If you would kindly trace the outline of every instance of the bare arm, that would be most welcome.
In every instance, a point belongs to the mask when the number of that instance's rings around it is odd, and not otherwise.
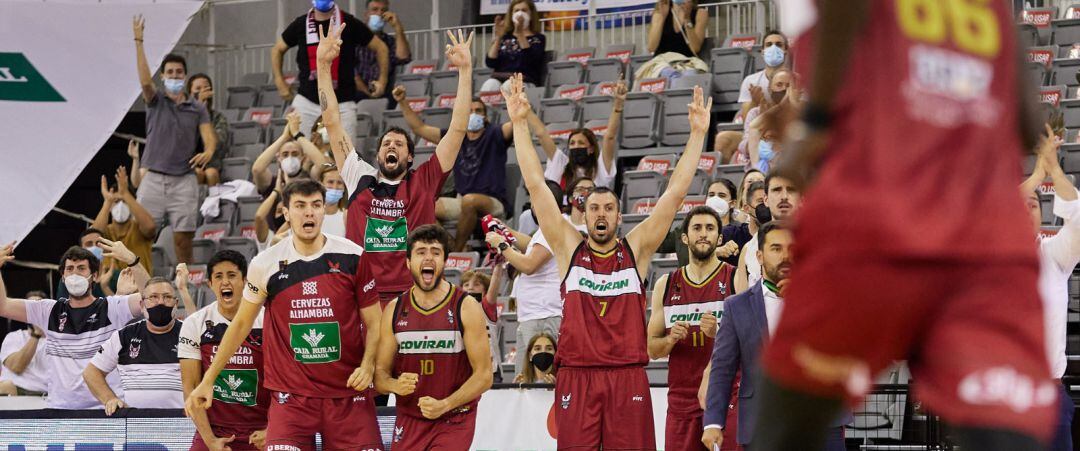
[[[273,178],[269,170],[269,166],[276,158],[281,146],[292,139],[283,132],[281,136],[263,151],[252,164],[252,169],[253,180],[257,188],[260,192],[266,189],[272,182]]]
[[[441,138],[441,133],[440,129],[425,124],[419,114],[415,112],[406,100],[407,96],[404,86],[399,85],[395,87],[392,93],[395,100],[398,104],[398,108],[402,111],[404,119],[412,132],[421,138],[434,143],[439,142]],[[460,88],[460,77],[459,79],[459,90]]]
[[[97,400],[103,404],[107,404],[110,401],[118,398],[115,393],[108,384],[106,380],[106,374],[96,367],[93,363],[88,364],[83,373],[83,377],[89,390]]]
[[[148,64],[143,46],[143,40],[145,20],[140,14],[133,19],[133,26],[137,63],[137,68],[143,101],[150,103],[156,94],[156,90]]]
[[[16,374],[22,374],[31,362],[35,355],[40,340],[32,334],[41,332],[35,327],[30,335],[26,343],[17,351],[9,355],[2,363],[5,370],[9,370]]]
[[[283,62],[284,56],[289,48],[279,36],[270,51],[271,55],[271,65],[273,80],[279,91],[279,94],[286,100],[292,97],[291,89],[285,81],[283,73]]]
[[[334,90],[331,69],[333,60],[339,55],[342,42],[341,37],[345,24],[343,23],[326,33],[320,29],[321,37],[317,51],[318,74],[317,78],[320,106],[322,113],[323,123],[329,135],[331,147],[336,165],[340,168],[344,168],[349,154],[354,148],[350,138],[346,133],[341,121],[338,103]],[[385,53],[385,45],[382,45],[383,50]],[[384,63],[380,59],[380,66]]]
[[[648,29],[647,40],[647,49],[650,54],[656,51],[660,42],[663,30],[663,26],[669,11],[672,6],[670,0],[657,0],[652,16],[652,19]]]
[[[473,371],[471,375],[460,387],[444,400],[447,404],[446,411],[450,411],[467,403],[477,398],[491,387],[493,376],[492,365],[484,312],[477,300],[467,296],[461,306],[461,321],[464,331],[463,337],[467,356]]]
[[[1078,195],[1076,187],[1071,183],[1061,167],[1058,157],[1058,149],[1060,145],[1053,131],[1049,125],[1045,125],[1045,130],[1046,134],[1041,141],[1037,150],[1039,162],[1037,169],[1040,165],[1052,180],[1056,195],[1065,201],[1073,201],[1077,199]]]
[[[682,31],[688,42],[688,45],[695,54],[699,53],[705,38],[708,24],[708,12],[703,7],[696,10],[696,16],[693,27],[686,26]],[[688,6],[688,3],[684,3],[683,6]]]
[[[2,275],[0,275],[0,316],[24,323],[28,322],[27,317],[26,300],[22,299],[10,298],[7,296],[6,287]],[[3,267],[5,263],[14,259],[13,252],[14,242],[0,246],[0,267]]]
[[[266,218],[277,204],[278,198],[278,194],[276,190],[269,194],[265,200],[261,203],[256,212],[254,223],[256,231],[256,238],[260,243],[265,241],[270,231],[270,226],[268,223]]]
[[[454,101],[452,117],[446,133],[438,142],[435,152],[443,172],[448,172],[453,169],[455,163],[466,133],[466,127],[470,113],[472,94],[472,61],[471,48],[473,37],[471,32],[466,40],[463,33],[460,29],[455,35],[452,31],[447,31],[451,44],[446,47],[446,59],[458,68],[458,82],[457,93]],[[410,109],[406,103],[403,109]]]
[[[136,197],[129,188],[127,170],[122,166],[117,169],[116,178],[118,185],[118,192],[120,197],[128,207],[131,212],[132,219],[136,221],[137,228],[144,238],[149,239],[153,239],[156,235],[156,224],[151,215],[138,201]]]
[[[663,300],[666,290],[667,282],[669,275],[665,274],[657,280],[652,293],[651,305],[651,313],[648,321],[647,330],[647,346],[648,354],[651,359],[658,359],[669,355],[677,340],[671,340],[666,332],[664,317]]]
[[[386,12],[386,18],[387,22],[392,25],[395,31],[395,55],[397,59],[403,61],[411,58],[411,51],[406,32],[398,19],[396,14],[392,12]]]
[[[621,78],[616,84],[613,94],[613,105],[603,140],[602,147],[602,151],[603,163],[611,174],[614,167],[617,150],[617,138],[622,116],[627,89],[626,87],[625,78]]]
[[[756,252],[756,249],[748,249],[749,245],[744,245],[740,253],[733,282],[736,295],[745,291],[749,288],[749,275],[746,269],[745,257],[748,252]]]
[[[521,252],[513,245],[500,253],[507,261],[511,265],[516,269],[524,274],[532,275],[552,257],[551,253],[541,245],[537,244],[531,245],[526,253]],[[496,232],[489,232],[485,238],[488,244],[497,250],[499,245],[506,241],[502,235]]]
[[[544,123],[531,109],[527,119],[530,128],[537,138],[548,160],[553,158],[557,149],[554,141],[548,132]],[[503,127],[504,137],[509,138],[513,136],[513,126],[512,122],[507,122]],[[507,125],[509,125],[509,132],[507,132]]]
[[[183,391],[185,400],[191,392],[202,380],[202,372],[201,361],[193,359],[179,359]],[[206,411],[198,409],[194,409],[191,413],[190,417],[198,433],[206,443],[212,443],[217,438],[214,434],[208,419]]]
[[[386,314],[382,320],[379,328],[381,334],[375,366],[374,381],[376,390],[380,393],[385,394],[393,393],[401,396],[405,396],[412,393],[415,388],[416,380],[403,374],[401,379],[392,377],[393,362],[396,357],[398,346],[393,330],[393,318],[391,314]],[[386,307],[386,312],[394,312],[398,300],[390,302]]]
[[[305,136],[301,136],[295,141],[300,147],[304,156],[312,165],[309,174],[312,180],[320,180],[325,164],[329,163],[323,153],[309,140]]]
[[[375,82],[375,87],[371,92],[372,97],[382,97],[385,91],[389,73],[389,50],[384,41],[374,35],[372,39],[368,44],[367,48],[375,52],[377,62],[379,69],[379,73],[378,78]]]
[[[627,239],[637,257],[639,273],[644,275],[655,251],[667,234],[672,222],[686,195],[697,168],[709,125],[709,118],[712,101],[711,96],[706,103],[701,86],[694,87],[694,101],[689,107],[691,132],[686,147],[673,172],[663,195],[658,199],[655,209],[647,218],[627,234]]]
[[[175,284],[182,300],[185,311],[188,315],[195,313],[198,309],[188,288],[189,282],[189,272],[186,263],[181,263],[177,265],[176,271]]]
[[[91,226],[93,228],[104,231],[107,227],[109,223],[110,212],[118,199],[116,192],[108,188],[106,175],[101,175],[101,190],[103,198],[103,203]]]
[[[380,338],[380,324],[382,321],[382,309],[380,303],[376,303],[360,310],[360,315],[366,329],[365,338],[365,351],[362,359],[361,366],[369,366],[374,370],[376,359],[376,352]]]

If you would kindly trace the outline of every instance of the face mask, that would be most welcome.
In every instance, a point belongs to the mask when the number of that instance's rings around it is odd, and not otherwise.
[[[484,126],[484,116],[475,113],[471,113],[468,122],[467,127],[467,131],[472,132],[476,132],[482,130]]]
[[[472,297],[478,302],[483,302],[483,293],[477,292],[470,292],[466,294]]]
[[[147,318],[150,323],[158,327],[165,327],[173,320],[173,307],[161,304],[147,309]]]
[[[130,218],[131,212],[128,206],[123,202],[117,202],[111,209],[111,214],[115,222],[120,223],[126,223]]]
[[[586,195],[582,194],[583,195],[577,195],[573,196],[571,204],[575,208],[580,212],[584,213],[585,209],[585,205]]]
[[[318,130],[321,139],[323,144],[328,144],[330,140],[329,135],[327,129],[324,127]]]
[[[334,0],[312,0],[312,4],[314,8],[318,11],[323,12],[328,12],[332,10],[334,6]]]
[[[288,157],[280,162],[280,166],[283,171],[290,177],[296,176],[300,172],[301,168],[301,162],[299,158],[295,157]]]
[[[168,94],[173,95],[179,94],[183,90],[184,86],[184,80],[180,79],[165,78],[163,81],[164,88]]]
[[[529,13],[523,11],[519,11],[512,15],[513,19],[516,24],[528,24],[530,17]]]
[[[530,360],[533,366],[538,370],[542,372],[548,371],[551,367],[554,361],[554,354],[549,352],[540,352],[533,355]]]
[[[336,189],[326,189],[326,204],[336,204],[340,201],[344,194],[344,190]]]
[[[706,206],[712,208],[716,213],[722,217],[727,214],[730,209],[730,205],[728,201],[718,196],[714,196],[706,198]]]
[[[776,67],[784,63],[785,51],[778,45],[774,45],[764,48],[763,55],[765,64],[769,67]]]
[[[80,275],[72,274],[64,278],[65,289],[66,288],[70,297],[81,297],[87,293],[90,285],[89,279]]]
[[[771,91],[771,99],[772,103],[777,104],[779,104],[784,98],[786,94],[786,90],[782,90],[784,91]]]
[[[90,247],[85,249],[92,253],[97,259],[100,263],[103,259],[103,249],[97,246],[92,246]]]
[[[385,23],[380,15],[373,14],[369,16],[368,22],[368,26],[373,32],[377,33],[381,31]]]
[[[685,0],[672,0],[672,3],[677,5],[681,5],[685,3],[687,1]]]
[[[766,161],[770,161],[775,155],[772,141],[760,140],[758,147],[759,159]]]
[[[582,147],[578,148],[570,148],[570,159],[573,164],[577,166],[583,166],[589,163],[590,156],[588,152],[588,148]]]
[[[755,207],[755,217],[759,225],[765,224],[772,220],[772,216],[768,206],[763,203]]]

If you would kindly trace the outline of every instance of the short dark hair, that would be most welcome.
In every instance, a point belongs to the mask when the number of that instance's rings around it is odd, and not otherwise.
[[[593,183],[595,188],[595,183],[593,179],[589,177],[577,177],[570,182],[567,186],[565,193],[569,195],[573,193],[577,189],[577,185],[587,180],[588,181]]]
[[[213,83],[211,79],[208,74],[202,73],[197,73],[190,76],[187,80],[185,85],[186,91],[190,92],[194,81],[201,79],[205,79],[212,89],[213,87]]]
[[[564,208],[565,202],[565,196],[564,192],[558,183],[550,180],[545,180],[546,184],[548,188],[551,192],[554,197],[557,204],[560,209]]]
[[[444,260],[448,257],[450,242],[450,235],[443,227],[437,224],[426,224],[416,228],[407,235],[407,257],[411,257],[415,243],[420,242],[430,243],[431,242],[437,242],[442,245],[444,252]]]
[[[713,208],[703,205],[699,205],[690,209],[685,218],[680,228],[682,234],[687,234],[691,220],[694,216],[705,215],[713,217],[716,221],[718,229],[722,226],[722,221],[718,213]]]
[[[487,106],[480,97],[476,96],[472,96],[471,102],[477,102],[481,104],[483,106],[485,115],[486,115],[488,111]]]
[[[605,186],[598,185],[594,187],[586,197],[586,203],[588,199],[594,195],[610,194],[615,197],[617,204],[620,200],[618,194],[613,190]]]
[[[771,173],[766,176],[764,183],[764,186],[767,192],[770,187],[773,180],[789,180],[781,175],[773,174],[775,173]]]
[[[48,294],[41,290],[33,290],[28,292],[27,292],[24,297],[25,298],[31,298],[36,297],[41,298],[43,299],[48,297]]]
[[[751,197],[753,193],[759,190],[765,191],[766,186],[764,182],[753,182],[747,187],[746,194],[746,199],[744,199],[744,202],[749,202]]]
[[[770,36],[776,35],[781,37],[783,41],[785,49],[788,47],[788,38],[780,31],[775,29],[766,31],[763,37],[763,41]]]
[[[104,232],[96,228],[90,227],[81,232],[78,239],[81,242],[83,238],[87,236],[95,233],[103,237],[106,236]]]
[[[234,250],[226,249],[217,252],[212,256],[207,265],[207,269],[208,277],[213,274],[216,265],[225,262],[230,262],[236,265],[239,269],[243,277],[246,277],[248,263],[245,256]]]
[[[720,179],[716,180],[709,184],[710,187],[715,184],[719,183],[723,185],[728,191],[732,201],[736,201],[739,195],[738,191],[734,183],[730,180],[725,178]]]
[[[186,59],[182,56],[178,54],[172,53],[168,53],[164,58],[161,66],[163,70],[167,63],[177,63],[181,64],[186,74],[187,68]]]
[[[776,230],[788,230],[787,226],[781,221],[770,221],[761,226],[759,229],[757,237],[758,243],[758,250],[762,251],[764,250],[766,238],[769,233]]]
[[[407,131],[400,127],[395,126],[391,126],[385,130],[379,138],[378,143],[380,148],[384,138],[390,133],[396,133],[405,136],[407,146],[409,155],[413,155],[415,148],[415,144],[410,135]]]
[[[311,195],[317,193],[325,200],[325,188],[318,182],[308,179],[301,179],[289,183],[284,189],[282,195],[285,206],[288,208],[291,198],[294,194],[305,195]]]
[[[76,245],[68,248],[61,257],[59,263],[61,274],[64,270],[64,268],[67,261],[77,262],[78,261],[87,260],[89,263],[92,275],[98,272],[100,266],[100,262],[95,255],[86,249]]]

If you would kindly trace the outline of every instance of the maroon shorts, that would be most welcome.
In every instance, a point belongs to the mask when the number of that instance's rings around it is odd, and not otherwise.
[[[261,451],[260,449],[249,443],[250,434],[266,426],[255,428],[243,428],[245,429],[214,426],[212,429],[216,437],[228,437],[232,436],[235,438],[227,445],[234,451]],[[192,440],[191,451],[209,451],[209,449],[203,440],[200,434],[196,431]]]
[[[446,451],[469,450],[474,437],[476,414],[476,409],[464,413],[448,414],[437,420],[432,420],[405,415],[397,415],[391,448],[397,450],[437,450]]]
[[[701,440],[703,432],[703,411],[691,412],[674,412],[668,409],[665,427],[665,451],[712,451],[705,449]]]
[[[602,446],[606,450],[656,450],[650,390],[644,367],[631,367],[608,369],[563,367],[559,369],[555,390],[555,415],[558,449],[598,449]]]
[[[823,396],[842,396],[851,404],[867,392],[875,375],[897,360],[908,359],[913,376],[915,396],[950,423],[970,427],[1009,429],[1047,440],[1054,423],[1057,385],[1051,382],[1043,341],[1042,306],[1037,289],[1038,267],[1033,263],[979,263],[840,259],[804,254],[793,271],[779,324],[764,357],[765,371],[781,385]]]
[[[266,451],[306,451],[315,449],[315,433],[322,435],[322,450],[353,450],[357,451],[382,450],[382,441],[377,423],[373,399],[365,394],[342,398],[317,398],[273,392],[268,415],[268,427],[266,441]]]

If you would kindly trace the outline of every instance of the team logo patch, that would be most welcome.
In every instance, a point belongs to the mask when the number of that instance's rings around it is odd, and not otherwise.
[[[336,263],[334,262],[328,261],[329,273],[341,273],[340,267],[340,263]]]
[[[136,344],[132,343],[129,347],[129,358],[134,359],[138,357],[140,353],[141,344]]]
[[[400,442],[402,438],[403,432],[403,427],[395,427],[394,432],[394,437],[393,442],[396,443]]]
[[[727,294],[727,288],[726,284],[722,282],[718,282],[718,287],[720,294]]]
[[[448,310],[447,313],[448,319],[448,323],[450,324],[454,324],[454,316],[452,311]]]
[[[67,321],[67,312],[62,312],[59,318],[58,331],[62,332],[65,328]]]
[[[280,392],[276,394],[277,396],[277,402],[282,405],[286,403],[291,395],[288,393],[282,393]]]
[[[88,324],[91,323],[95,323],[98,321],[97,314],[98,313],[93,313],[88,317],[86,321]]]
[[[318,293],[317,281],[306,281],[302,283],[302,295],[317,295]]]
[[[567,395],[561,397],[561,408],[566,411],[569,407],[571,400],[571,396],[573,395],[568,393]]]

